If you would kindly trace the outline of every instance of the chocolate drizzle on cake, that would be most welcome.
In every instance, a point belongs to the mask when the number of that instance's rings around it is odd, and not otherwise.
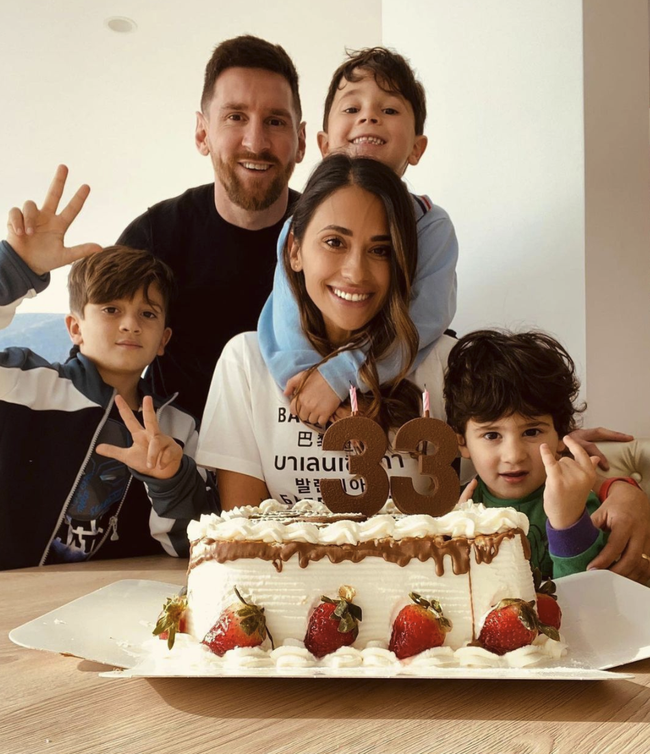
[[[470,568],[470,554],[473,549],[476,563],[490,564],[498,553],[501,541],[519,536],[526,558],[530,559],[530,547],[526,536],[521,529],[517,528],[498,533],[478,536],[474,538],[458,537],[451,538],[443,536],[408,537],[397,540],[388,538],[353,544],[315,544],[304,542],[266,543],[259,541],[235,541],[206,538],[201,540],[202,553],[190,556],[189,570],[208,560],[214,560],[222,564],[231,561],[257,558],[272,562],[278,572],[282,571],[283,564],[296,554],[301,568],[305,568],[312,562],[327,558],[333,563],[348,561],[357,563],[368,557],[377,557],[404,567],[414,558],[424,562],[434,559],[438,578],[444,574],[444,557],[448,556],[451,560],[453,573],[457,575],[468,573]],[[198,543],[192,543],[193,551]]]

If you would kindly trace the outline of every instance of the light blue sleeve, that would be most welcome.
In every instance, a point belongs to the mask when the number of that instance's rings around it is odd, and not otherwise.
[[[456,265],[458,257],[458,245],[453,225],[446,211],[431,203],[426,197],[414,199],[418,237],[418,263],[413,287],[410,315],[419,333],[420,345],[414,366],[418,366],[429,352],[432,345],[444,332],[450,324],[456,311]],[[263,357],[276,383],[283,389],[288,379],[317,363],[321,359],[302,332],[298,307],[293,297],[280,259],[291,221],[287,220],[278,240],[278,260],[275,273],[273,291],[265,305],[258,324],[259,341]],[[361,390],[367,390],[367,386],[359,381],[358,371],[366,356],[362,350],[344,352],[320,366],[319,371],[342,401],[347,395],[351,381]],[[379,380],[382,384],[394,378],[402,368],[403,358],[400,349],[392,349],[378,365]]]
[[[284,391],[288,379],[319,362],[320,357],[304,334],[301,326],[299,310],[290,287],[282,262],[282,255],[292,218],[288,218],[280,233],[277,244],[277,258],[272,291],[263,308],[258,321],[258,341],[263,358],[276,384]]]
[[[427,196],[415,198],[418,238],[418,264],[412,292],[410,315],[419,335],[419,349],[413,367],[419,366],[428,354],[432,345],[445,332],[452,322],[456,312],[457,292],[457,282],[456,269],[458,258],[458,243],[454,227],[449,216],[445,210],[431,203]],[[425,202],[430,206],[429,210],[420,214],[419,202]],[[382,362],[379,366],[380,380],[382,377]],[[391,376],[395,376],[396,370]]]

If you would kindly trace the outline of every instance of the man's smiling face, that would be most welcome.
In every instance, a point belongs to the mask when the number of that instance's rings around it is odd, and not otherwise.
[[[289,82],[279,74],[261,69],[234,67],[225,70],[217,79],[212,99],[204,113],[197,113],[196,145],[202,155],[210,155],[217,180],[225,193],[225,200],[246,211],[257,212],[271,208],[275,204],[286,200],[289,180],[296,163],[302,160],[305,148],[304,125],[299,123]]]

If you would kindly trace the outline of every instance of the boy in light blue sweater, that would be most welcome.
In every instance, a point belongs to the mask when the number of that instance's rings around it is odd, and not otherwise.
[[[426,111],[425,93],[406,60],[394,52],[378,47],[354,53],[334,74],[325,103],[323,129],[317,136],[322,156],[338,151],[373,158],[385,163],[401,176],[409,165],[417,165],[425,150],[428,138],[423,134]],[[454,228],[446,212],[424,196],[412,195],[418,234],[418,262],[409,313],[419,333],[419,352],[413,367],[417,367],[428,353],[432,345],[450,325],[456,310],[456,269],[458,246]],[[282,264],[277,264],[273,291],[262,312],[258,324],[259,340],[264,360],[277,383],[290,397],[302,383],[305,371],[322,360],[303,334],[297,305],[290,290]],[[358,380],[358,369],[367,356],[360,349],[340,353],[309,374],[297,400],[292,401],[291,410],[303,420],[325,426],[345,398],[351,382],[363,391],[368,388]],[[403,354],[396,348],[378,367],[380,384],[389,383],[403,370]],[[283,249],[289,230],[290,218],[278,238],[278,256]],[[336,289],[332,294],[353,302],[354,293]]]

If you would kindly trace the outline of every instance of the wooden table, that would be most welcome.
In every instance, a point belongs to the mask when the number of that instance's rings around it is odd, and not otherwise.
[[[156,557],[0,572],[0,753],[123,754],[204,754],[211,752],[286,754],[376,753],[497,754],[550,754],[650,752],[650,659],[623,668],[635,674],[635,680],[579,682],[553,681],[484,681],[277,679],[103,679],[97,675],[107,667],[75,658],[20,648],[6,637],[11,629],[105,585],[124,578],[140,578],[183,584],[186,562],[160,556]]]

